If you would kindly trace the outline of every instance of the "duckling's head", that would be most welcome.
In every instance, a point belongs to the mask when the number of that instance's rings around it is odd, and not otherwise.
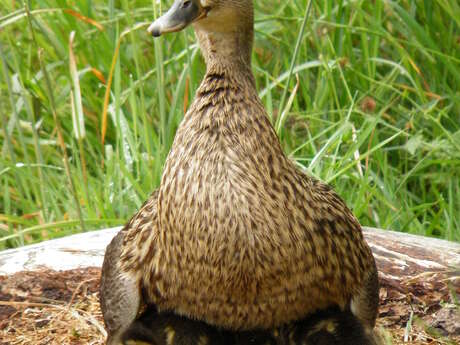
[[[207,62],[214,61],[221,62],[231,61],[232,57],[236,57],[245,64],[249,65],[253,38],[253,25],[254,21],[253,0],[176,0],[169,11],[152,23],[148,29],[149,33],[156,37],[166,33],[179,31],[192,24],[196,32],[204,55]]]
[[[176,0],[168,12],[151,24],[148,30],[152,35],[156,37],[166,33],[180,31],[192,23],[197,30],[203,30],[209,32],[235,32],[252,28],[253,22],[253,0]]]

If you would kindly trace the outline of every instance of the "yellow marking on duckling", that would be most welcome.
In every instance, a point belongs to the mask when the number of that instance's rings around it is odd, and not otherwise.
[[[330,320],[324,320],[319,322],[315,325],[312,328],[307,334],[307,338],[308,337],[312,335],[321,331],[325,331],[331,334],[335,334],[337,324],[336,323],[333,319],[328,319]]]
[[[175,332],[174,328],[170,326],[166,326],[165,328],[165,332],[167,345],[173,345],[174,343]]]
[[[124,343],[126,345],[150,345],[152,344],[143,341],[133,340],[129,340]]]
[[[336,325],[334,321],[330,320],[327,324],[326,326],[326,330],[330,333],[335,333],[336,329]]]
[[[202,334],[199,338],[198,343],[197,345],[208,345],[209,339],[207,336],[203,335]]]

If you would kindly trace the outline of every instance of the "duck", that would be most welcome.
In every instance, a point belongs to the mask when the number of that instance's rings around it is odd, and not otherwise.
[[[372,337],[366,333],[362,324],[350,311],[342,311],[336,307],[317,312],[289,325],[284,325],[272,330],[232,331],[224,330],[201,321],[194,320],[169,312],[159,312],[154,305],[150,307],[123,332],[122,337],[122,345],[274,345],[280,344],[299,345],[377,345],[379,340],[376,336]]]
[[[330,186],[299,169],[285,154],[259,97],[251,67],[251,59],[254,34],[254,8],[252,0],[175,0],[171,8],[149,26],[148,31],[155,37],[193,27],[206,65],[206,73],[187,112],[178,128],[170,151],[167,157],[159,187],[121,231],[123,237],[108,245],[107,253],[117,252],[117,260],[111,260],[106,253],[107,266],[102,272],[101,305],[106,325],[110,324],[109,338],[116,339],[134,322],[146,305],[153,304],[161,311],[172,311],[178,315],[233,331],[276,328],[334,306],[343,311],[348,310],[359,320],[368,334],[374,327],[378,312],[379,287],[377,268],[371,251],[363,236],[360,224],[346,204]]]

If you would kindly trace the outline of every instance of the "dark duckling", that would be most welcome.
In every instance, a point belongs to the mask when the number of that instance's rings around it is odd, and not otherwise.
[[[167,312],[158,313],[155,307],[151,306],[122,334],[122,343],[126,345],[377,345],[376,339],[372,335],[368,335],[359,320],[350,312],[344,312],[337,308],[331,308],[327,310],[318,312],[300,321],[295,322],[290,325],[280,327],[272,331],[225,331],[200,321],[196,321]]]

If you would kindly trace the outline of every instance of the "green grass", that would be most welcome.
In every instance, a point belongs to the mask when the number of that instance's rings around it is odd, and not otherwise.
[[[307,5],[305,0],[256,1],[256,37],[253,66],[262,99],[277,130],[286,153],[314,175],[332,184],[353,210],[362,224],[460,241],[460,21],[455,14],[460,12],[460,6],[454,0],[356,1],[314,0],[304,33],[300,35]],[[72,233],[123,224],[159,184],[163,165],[177,128],[204,72],[204,66],[191,29],[154,40],[146,34],[146,25],[170,4],[145,1],[58,1],[36,0],[28,12],[21,1],[0,1],[0,250]],[[107,117],[104,123],[104,101],[109,79],[111,84],[107,99]],[[71,51],[69,45],[71,32],[75,32]]]

